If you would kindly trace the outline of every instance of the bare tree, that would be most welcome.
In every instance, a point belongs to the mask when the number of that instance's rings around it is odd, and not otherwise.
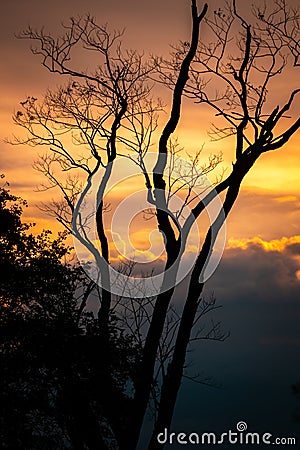
[[[17,111],[14,117],[15,122],[27,130],[27,137],[15,141],[35,146],[47,146],[51,151],[39,157],[35,164],[35,168],[45,175],[49,183],[41,188],[46,189],[58,187],[62,194],[62,199],[45,205],[45,209],[52,214],[71,232],[74,219],[75,205],[83,203],[86,192],[85,188],[90,185],[94,176],[102,168],[106,169],[98,192],[103,192],[112,170],[113,163],[117,156],[117,133],[122,121],[123,129],[128,131],[126,138],[129,143],[133,142],[137,152],[142,151],[157,125],[155,114],[161,107],[158,101],[155,105],[149,97],[150,89],[146,82],[147,76],[154,68],[149,64],[143,64],[142,56],[132,51],[123,52],[120,43],[121,33],[109,33],[107,29],[96,24],[93,18],[88,16],[82,19],[71,19],[70,24],[64,26],[66,33],[62,38],[54,39],[49,35],[28,28],[20,37],[38,40],[41,49],[32,51],[43,56],[43,65],[52,72],[68,76],[68,82],[54,91],[48,90],[42,103],[37,102],[37,98],[29,97],[21,103],[22,111]],[[83,73],[68,66],[72,51],[80,45],[91,51],[96,51],[101,59],[101,64],[92,73]],[[96,220],[98,235],[100,241],[102,258],[108,263],[108,241],[103,226],[103,213],[106,205],[99,201]],[[111,298],[109,290],[102,289],[101,304],[99,315],[102,331],[107,324]],[[57,166],[60,173],[68,175],[65,177],[57,176]]]
[[[295,43],[295,36],[299,36],[299,12],[289,9],[285,1],[279,1],[271,12],[262,11],[258,8],[253,8],[253,24],[240,16],[235,1],[225,4],[224,9],[220,8],[204,20],[214,39],[208,43],[200,43],[190,70],[190,78],[185,87],[185,95],[194,99],[198,103],[207,105],[226,123],[221,126],[214,125],[211,134],[212,138],[217,140],[232,136],[235,140],[235,159],[230,175],[216,186],[215,190],[219,193],[226,190],[222,211],[209,229],[191,275],[189,288],[177,336],[172,360],[168,367],[168,372],[162,386],[160,405],[156,427],[153,434],[150,448],[159,448],[156,438],[158,430],[170,427],[173,412],[182,377],[186,352],[199,303],[203,301],[201,294],[203,290],[203,274],[217,235],[223,222],[227,217],[237,198],[242,181],[261,154],[281,148],[300,127],[300,118],[294,119],[286,115],[300,89],[296,88],[287,94],[286,102],[282,106],[270,107],[271,100],[268,89],[273,78],[281,74],[283,70],[290,62],[289,57],[293,56],[295,66],[298,61],[299,49]],[[186,52],[184,43],[177,48],[172,61],[168,63],[166,69],[171,68],[168,74],[161,70],[163,82],[170,86],[176,78],[178,59],[183,59]],[[193,214],[196,218],[202,212],[205,202],[201,202],[193,210]],[[237,35],[233,25],[238,25],[240,30],[234,48],[232,48],[232,36]],[[285,119],[290,119],[283,132],[278,125]],[[214,83],[217,89],[209,87]]]
[[[14,121],[28,131],[27,137],[16,141],[35,146],[46,145],[52,151],[39,159],[35,166],[47,176],[51,187],[59,187],[64,198],[46,206],[70,232],[90,251],[100,268],[101,276],[109,282],[100,291],[99,330],[107,330],[110,311],[122,305],[123,322],[142,348],[142,356],[134,377],[134,393],[123,413],[122,424],[114,419],[112,412],[107,412],[110,426],[121,450],[136,449],[146,410],[152,397],[155,407],[155,424],[149,449],[161,448],[156,435],[164,428],[169,429],[184,370],[189,341],[198,338],[191,336],[194,326],[202,316],[215,308],[214,302],[206,302],[202,295],[206,272],[219,233],[238,196],[244,178],[262,154],[282,148],[300,128],[300,118],[292,114],[292,107],[300,90],[297,86],[286,94],[282,104],[274,108],[271,85],[285,70],[299,65],[299,12],[288,7],[285,0],[277,0],[272,9],[254,7],[247,18],[242,17],[235,0],[214,11],[209,11],[206,3],[199,14],[196,0],[192,0],[192,26],[190,42],[181,42],[174,50],[169,60],[155,57],[144,63],[141,55],[131,51],[124,52],[119,42],[122,33],[109,34],[106,27],[99,27],[93,18],[71,19],[64,36],[58,39],[30,28],[20,36],[37,42],[40,46],[33,52],[42,56],[43,65],[49,70],[68,77],[68,83],[54,91],[48,91],[42,103],[31,97],[21,103],[22,109],[15,114]],[[143,278],[139,278],[137,289],[145,295],[142,300],[135,299],[125,290],[112,302],[109,262],[109,244],[103,221],[103,213],[108,207],[104,202],[104,194],[117,156],[139,165],[147,190],[145,213],[156,218],[158,230],[162,233],[166,257],[160,292],[154,297],[144,291]],[[233,148],[233,161],[230,173],[217,179],[212,187],[203,184],[203,175],[214,169],[222,159],[221,154],[212,156],[206,164],[201,163],[201,151],[193,155],[188,169],[176,166],[177,143],[172,138],[180,120],[183,96],[189,98],[201,107],[210,108],[215,119],[210,135],[215,142],[228,138]],[[192,226],[220,193],[224,194],[215,218],[208,228],[204,242],[193,265],[183,310],[180,315],[170,307],[178,274]],[[152,99],[151,86],[156,82],[170,88],[173,96],[168,120],[159,135],[157,159],[152,171],[147,168],[146,156],[158,127],[157,113],[162,109],[162,103]],[[92,72],[85,72],[70,67],[71,53],[80,45],[102,57],[102,63]],[[94,217],[83,217],[81,210],[94,178],[101,169],[103,175],[97,187],[97,206]],[[88,218],[95,221],[101,248],[99,253],[88,236]],[[217,324],[204,337],[223,340],[226,336],[219,331]],[[171,198],[179,192],[184,200],[179,208],[172,210]],[[135,271],[134,265],[122,266],[120,273],[127,276]],[[203,195],[200,200],[194,191],[199,183]],[[72,170],[78,177],[60,177]],[[200,39],[200,28],[205,30],[206,42]],[[61,168],[60,176],[55,173],[54,166]],[[85,308],[86,300],[84,296],[81,311]],[[92,291],[89,285],[87,295]]]

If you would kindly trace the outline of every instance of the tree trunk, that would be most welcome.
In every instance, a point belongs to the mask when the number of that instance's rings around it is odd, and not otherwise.
[[[232,184],[228,189],[223,206],[223,215],[221,211],[216,220],[209,229],[203,246],[195,264],[191,277],[188,294],[179,327],[172,360],[168,368],[166,377],[163,382],[161,393],[160,404],[156,423],[148,449],[154,450],[163,448],[163,444],[158,443],[157,438],[157,434],[165,429],[170,429],[174,409],[183,374],[186,354],[194,321],[199,303],[199,298],[202,292],[204,284],[199,280],[202,276],[216,238],[221,227],[232,207],[238,195],[241,181],[249,169],[247,171],[248,164],[243,164],[244,171],[236,173]]]

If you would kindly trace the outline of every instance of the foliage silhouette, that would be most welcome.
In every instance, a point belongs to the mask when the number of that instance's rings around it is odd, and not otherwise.
[[[103,343],[99,335],[98,321],[91,312],[83,315],[78,324],[77,317],[80,294],[86,287],[87,280],[79,266],[61,261],[71,250],[65,244],[65,233],[60,234],[57,239],[51,240],[49,230],[37,235],[30,234],[31,226],[22,222],[22,209],[27,203],[10,193],[6,185],[0,188],[0,220],[1,226],[0,249],[0,294],[1,366],[2,370],[1,385],[1,441],[3,448],[25,449],[82,448],[114,448],[110,438],[110,431],[105,422],[108,411],[116,401],[121,410],[128,400],[126,384],[134,378],[134,368],[140,352],[136,345],[119,327],[113,315],[110,322],[110,348],[104,350],[108,353],[107,366],[103,366],[100,354],[104,354]]]

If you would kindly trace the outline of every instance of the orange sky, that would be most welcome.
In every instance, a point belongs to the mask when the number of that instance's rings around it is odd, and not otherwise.
[[[67,1],[38,2],[37,0],[29,0],[25,2],[11,1],[2,6],[0,33],[1,57],[4,67],[0,74],[1,102],[0,108],[1,140],[19,131],[12,123],[11,116],[14,110],[18,109],[19,102],[29,94],[40,98],[48,86],[54,86],[60,80],[42,68],[38,58],[29,53],[29,42],[17,40],[13,35],[30,24],[38,27],[45,25],[48,30],[58,30],[61,20],[67,20],[70,15],[82,14],[89,11],[96,16],[99,23],[108,23],[114,28],[126,28],[125,43],[132,47],[137,46],[139,50],[156,53],[167,52],[169,44],[179,39],[187,39],[189,35],[189,2],[168,0],[164,1],[141,2],[133,0],[125,2],[114,0],[108,2],[103,0]],[[243,191],[233,211],[228,224],[228,239],[249,239],[257,237],[267,241],[300,235],[300,153],[300,132],[284,148],[271,154],[264,155],[257,163],[243,183]],[[25,214],[28,218],[37,220],[40,227],[56,228],[52,220],[35,207],[48,198],[49,193],[37,193],[35,189],[42,177],[34,171],[31,166],[39,150],[23,146],[13,147],[1,141],[1,172],[5,173],[13,191],[27,199],[30,205]],[[224,155],[223,168],[230,167],[233,157],[231,142],[211,143],[207,134],[211,120],[203,109],[184,101],[184,108],[180,125],[176,133],[180,143],[191,153],[205,143],[203,154],[204,158],[210,154],[222,150]],[[286,80],[293,84],[296,79],[285,74],[282,82],[274,87],[272,98],[275,104],[281,100],[286,87]],[[210,4],[211,9],[219,5],[220,1],[216,0]],[[167,91],[165,99],[171,94]],[[298,112],[300,103],[298,100],[297,106]],[[241,9],[244,2],[240,2]]]

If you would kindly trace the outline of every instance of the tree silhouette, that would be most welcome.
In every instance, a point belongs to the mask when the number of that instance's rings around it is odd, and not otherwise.
[[[100,276],[98,327],[100,339],[101,361],[105,367],[108,361],[110,310],[124,316],[130,307],[132,334],[141,349],[141,357],[136,363],[132,395],[122,410],[122,424],[106,404],[105,414],[120,449],[128,450],[136,448],[146,410],[152,397],[157,366],[160,374],[160,393],[157,400],[155,424],[149,449],[162,448],[156,438],[159,431],[170,427],[178,392],[184,372],[186,354],[194,323],[213,306],[205,302],[202,293],[216,240],[238,196],[242,181],[261,155],[282,148],[300,128],[300,118],[294,114],[293,106],[300,89],[296,86],[286,93],[280,105],[275,106],[272,91],[274,80],[283,75],[285,70],[297,70],[299,63],[299,12],[288,7],[285,0],[277,0],[272,9],[252,7],[252,18],[241,17],[235,0],[214,11],[209,11],[206,3],[199,14],[196,0],[192,0],[192,28],[190,42],[182,42],[175,48],[169,59],[151,58],[146,62],[135,51],[124,51],[120,43],[121,33],[109,33],[107,27],[100,27],[91,16],[71,20],[65,27],[65,34],[58,39],[29,27],[20,37],[34,40],[39,46],[32,51],[42,57],[42,63],[49,71],[68,76],[67,84],[47,93],[41,103],[29,96],[14,117],[15,123],[27,130],[27,136],[15,141],[35,146],[46,145],[51,152],[41,157],[35,166],[47,177],[51,187],[59,187],[64,198],[46,206],[92,256],[98,270],[96,278]],[[105,196],[116,162],[120,157],[127,164],[137,164],[146,184],[145,209],[156,217],[156,226],[163,238],[165,257],[161,288],[155,297],[143,288],[143,278],[137,278],[134,288],[124,285],[122,293],[112,295],[117,279],[113,279],[110,245],[103,213],[110,208],[105,202]],[[215,141],[229,138],[233,151],[231,170],[210,188],[203,182],[202,174],[216,168],[221,159],[217,154],[199,168],[200,152],[187,168],[171,166],[175,143],[170,139],[178,126],[182,110],[183,97],[191,99],[201,107],[211,108],[215,122],[210,134]],[[221,202],[216,215],[209,226],[192,268],[183,310],[171,331],[172,337],[164,357],[159,360],[166,327],[170,330],[168,318],[176,283],[192,226],[217,198]],[[161,130],[158,126],[158,114],[162,108],[161,102],[153,99],[153,85],[157,82],[172,90],[172,100],[167,122]],[[72,67],[72,51],[81,47],[97,54],[98,67],[88,72]],[[154,168],[147,167],[147,151],[159,130],[158,149]],[[84,216],[84,206],[93,188],[96,199],[92,214]],[[174,210],[169,197],[181,190],[182,207]],[[127,263],[120,268],[120,276],[134,273],[134,264]],[[99,250],[89,233],[92,227],[96,228],[100,246]],[[203,189],[201,198],[193,193],[197,182]],[[142,292],[143,301],[136,300],[138,290]],[[78,175],[64,177],[70,170]],[[200,28],[206,40],[199,38]],[[109,375],[105,385],[111,383]],[[86,308],[83,301],[81,312]]]
[[[46,231],[36,236],[29,232],[31,226],[22,222],[22,210],[26,202],[10,193],[5,184],[0,190],[0,212],[1,226],[0,249],[0,294],[1,366],[2,370],[1,385],[1,441],[3,448],[45,449],[64,448],[113,448],[110,444],[110,432],[102,410],[107,411],[111,401],[116,401],[120,409],[126,404],[126,384],[133,378],[136,361],[139,357],[139,349],[129,336],[119,329],[118,321],[111,315],[109,334],[110,353],[104,367],[99,360],[98,352],[103,353],[103,341],[99,334],[98,321],[91,312],[83,314],[78,322],[78,314],[82,300],[89,288],[89,282],[79,266],[62,261],[71,250],[64,244],[65,233],[60,234],[57,239],[51,240],[51,231]],[[111,378],[107,383],[108,373]]]

